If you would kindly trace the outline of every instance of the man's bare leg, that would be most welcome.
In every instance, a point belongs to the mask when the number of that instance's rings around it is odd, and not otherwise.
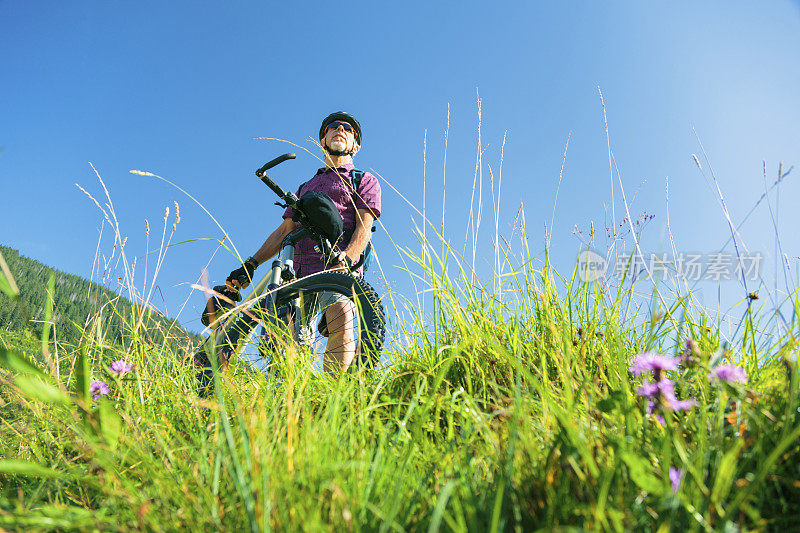
[[[355,306],[350,300],[333,303],[326,311],[326,320],[329,333],[323,368],[326,373],[340,373],[346,371],[353,360],[355,355],[355,343],[353,323],[355,316]]]

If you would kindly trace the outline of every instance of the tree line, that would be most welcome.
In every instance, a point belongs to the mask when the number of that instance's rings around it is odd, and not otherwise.
[[[105,344],[125,345],[134,335],[147,338],[152,343],[160,344],[167,342],[175,348],[185,345],[187,341],[198,342],[201,336],[186,330],[153,308],[137,304],[106,287],[76,275],[63,272],[20,254],[16,249],[0,245],[0,250],[19,289],[19,298],[12,298],[0,291],[0,332],[9,331],[20,335],[41,337],[43,330],[48,300],[52,300],[52,313],[50,321],[53,325],[56,341],[76,346],[88,335],[100,336]],[[53,293],[48,295],[48,287],[51,274],[54,278]]]

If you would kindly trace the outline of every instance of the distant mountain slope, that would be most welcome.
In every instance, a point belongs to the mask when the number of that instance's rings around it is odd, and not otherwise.
[[[128,299],[98,284],[76,275],[65,273],[22,255],[15,249],[0,244],[0,250],[20,290],[21,306],[6,294],[0,293],[0,331],[10,331],[23,334],[32,334],[31,327],[38,336],[41,332],[48,298],[47,289],[51,272],[55,277],[52,321],[55,325],[57,341],[76,345],[84,334],[87,324],[87,319],[95,317],[102,310],[101,333],[104,342],[111,344],[121,344],[131,336],[140,317],[144,312],[143,326],[136,330],[138,335],[147,337],[153,343],[162,343],[165,338],[185,344],[187,340],[198,341],[200,336],[185,330],[176,323],[156,311],[136,306]],[[91,332],[96,335],[96,327]]]

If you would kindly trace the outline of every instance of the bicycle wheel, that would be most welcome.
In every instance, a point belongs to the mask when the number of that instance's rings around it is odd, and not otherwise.
[[[385,337],[385,318],[382,304],[376,292],[366,281],[344,273],[326,271],[302,278],[279,288],[276,297],[276,309],[292,309],[285,319],[293,331],[294,340],[304,349],[311,352],[311,357],[316,362],[326,356],[330,362],[353,357],[350,369],[360,367],[373,368],[378,361]],[[262,355],[274,360],[281,356],[274,339],[266,338],[261,345]]]

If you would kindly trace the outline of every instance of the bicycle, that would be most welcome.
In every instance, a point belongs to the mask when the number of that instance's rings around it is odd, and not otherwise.
[[[302,238],[309,237],[316,243],[318,251],[327,262],[339,253],[337,245],[324,236],[327,231],[316,226],[294,193],[287,193],[265,172],[285,161],[297,157],[293,152],[275,158],[255,171],[256,176],[282,200],[275,205],[292,208],[300,228],[287,235],[281,243],[281,251],[273,261],[270,269],[237,307],[238,293],[233,294],[225,286],[217,287],[204,312],[204,321],[213,331],[194,355],[194,362],[201,369],[198,375],[200,397],[207,397],[213,387],[213,376],[220,366],[220,361],[228,361],[240,353],[253,329],[261,322],[268,335],[259,348],[262,355],[275,357],[281,349],[290,349],[288,344],[275,336],[275,331],[283,331],[295,345],[304,349],[312,357],[318,357],[323,344],[327,353],[331,338],[347,338],[346,332],[349,323],[355,345],[355,355],[348,371],[361,367],[373,368],[378,361],[385,335],[385,317],[382,304],[375,290],[364,280],[352,274],[364,262],[364,256],[346,272],[327,270],[298,279],[294,269],[294,247]],[[343,309],[349,309],[353,316],[331,315],[336,303]],[[216,297],[218,309],[211,311],[209,306]],[[342,324],[341,330],[331,330],[329,324]],[[324,306],[319,303],[333,301],[331,305]],[[219,317],[215,311],[223,311]]]

